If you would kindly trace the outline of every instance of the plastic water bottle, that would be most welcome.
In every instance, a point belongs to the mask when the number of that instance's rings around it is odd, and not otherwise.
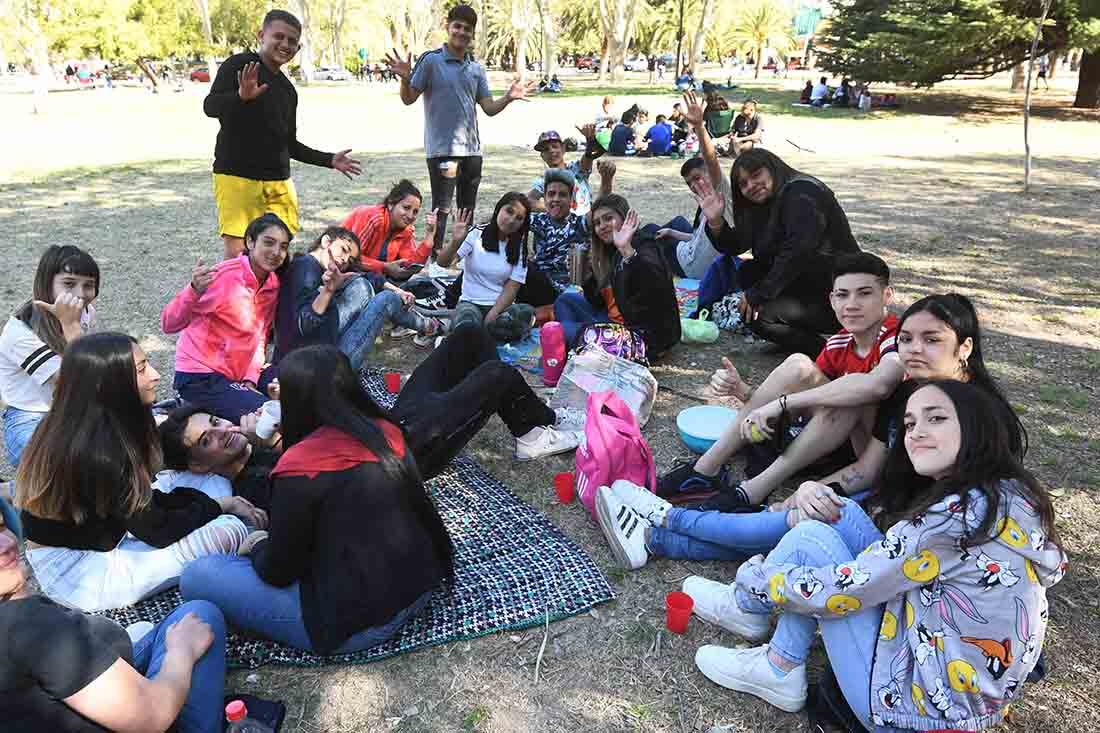
[[[261,722],[248,717],[248,711],[243,701],[235,700],[226,705],[225,714],[228,724],[227,733],[274,733],[274,729]]]
[[[546,386],[552,387],[557,385],[566,362],[567,353],[564,333],[561,323],[556,321],[551,321],[542,325],[540,332],[542,356],[543,381]]]

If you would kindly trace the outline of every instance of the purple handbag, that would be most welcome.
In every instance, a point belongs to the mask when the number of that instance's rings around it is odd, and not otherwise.
[[[642,335],[638,332],[625,325],[616,323],[601,323],[587,326],[582,333],[577,345],[576,352],[588,346],[596,346],[608,353],[647,367],[649,366],[646,343]]]

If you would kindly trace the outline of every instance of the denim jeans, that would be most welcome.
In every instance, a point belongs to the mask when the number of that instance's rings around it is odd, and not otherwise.
[[[223,613],[214,605],[204,601],[193,601],[182,604],[148,633],[133,645],[133,668],[150,680],[159,673],[167,653],[166,636],[168,629],[191,612],[211,627],[214,638],[210,647],[192,668],[190,690],[175,723],[178,733],[222,733],[224,717],[224,688],[226,665],[226,625]]]
[[[808,658],[816,630],[820,631],[832,669],[850,707],[868,730],[876,730],[870,719],[870,679],[884,608],[880,605],[840,617],[822,619],[791,613],[781,613],[769,647],[783,657],[797,663],[803,663]],[[869,545],[882,539],[883,535],[858,505],[845,498],[840,518],[834,525],[812,520],[802,522],[784,536],[768,556],[769,563],[796,563],[803,566],[820,567],[851,561]],[[747,612],[768,613],[773,609],[739,587],[736,591],[737,604]]]
[[[180,591],[185,600],[207,600],[218,606],[233,626],[302,650],[313,652],[314,648],[303,619],[299,583],[278,587],[267,584],[257,574],[249,557],[233,556],[208,556],[186,567],[180,582]],[[344,654],[366,650],[385,642],[397,634],[403,625],[417,614],[431,598],[433,591],[427,591],[383,625],[362,629],[331,653]]]
[[[431,209],[437,210],[437,224],[433,248],[436,252],[442,246],[448,218],[453,209],[468,209],[473,214],[476,207],[477,196],[482,176],[482,155],[459,157],[436,157],[427,159],[431,192]],[[457,167],[453,176],[444,175],[444,165]]]
[[[738,561],[753,555],[771,550],[788,531],[787,511],[729,514],[720,512],[673,508],[668,513],[664,527],[654,527],[650,531],[647,547],[655,555],[669,558],[699,560],[721,560]]]
[[[571,291],[564,293],[558,297],[554,304],[555,319],[561,323],[566,341],[570,348],[575,347],[580,335],[587,326],[600,322],[605,322],[610,318],[605,308],[597,310],[592,306],[581,292]]]
[[[349,357],[352,367],[358,372],[373,348],[376,339],[387,321],[420,331],[423,326],[423,319],[415,312],[405,309],[400,298],[395,292],[388,290],[375,294],[373,287],[365,277],[356,277],[337,293],[332,305],[338,312],[338,338],[336,346]]]
[[[8,461],[13,468],[18,466],[21,455],[30,441],[37,426],[45,417],[47,413],[22,410],[8,405],[3,413],[3,422],[4,440]]]
[[[253,412],[261,408],[268,398],[264,393],[244,382],[235,382],[218,373],[188,373],[176,371],[174,379],[174,388],[185,402],[200,407],[205,411],[237,424],[242,416]]]

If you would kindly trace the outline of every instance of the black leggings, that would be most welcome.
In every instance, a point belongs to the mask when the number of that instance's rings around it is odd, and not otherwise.
[[[839,331],[841,327],[828,300],[830,286],[827,273],[824,277],[811,275],[800,277],[778,296],[766,302],[760,307],[757,319],[749,325],[750,330],[757,336],[777,344],[787,351],[802,353],[812,358],[816,358],[824,346],[827,337]],[[752,259],[743,263],[738,273],[738,280],[742,290],[747,290],[767,274]]]
[[[560,294],[546,274],[530,265],[527,271],[526,281],[517,294],[515,302],[527,304],[537,308],[548,305],[552,305]]]
[[[500,361],[492,338],[482,326],[466,323],[459,326],[414,370],[399,396],[393,413],[406,429],[411,449],[423,476],[428,479],[443,470],[495,413],[499,415],[514,437],[521,436],[536,427],[555,423],[555,413],[533,392],[518,369]]]
[[[464,157],[436,157],[427,159],[431,191],[431,208],[437,211],[437,222],[433,250],[437,252],[443,243],[448,218],[457,203],[457,209],[470,209],[472,215],[476,205],[478,191],[482,175],[482,156],[466,156]],[[456,174],[451,176],[444,175],[444,167],[457,166]]]

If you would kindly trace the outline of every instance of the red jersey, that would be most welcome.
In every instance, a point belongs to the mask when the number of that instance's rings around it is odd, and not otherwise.
[[[848,374],[859,373],[869,373],[877,366],[884,355],[897,352],[897,339],[898,319],[894,314],[888,314],[881,327],[876,341],[866,355],[860,357],[855,351],[856,343],[853,335],[845,329],[829,338],[825,346],[816,359],[817,366],[831,380]]]

